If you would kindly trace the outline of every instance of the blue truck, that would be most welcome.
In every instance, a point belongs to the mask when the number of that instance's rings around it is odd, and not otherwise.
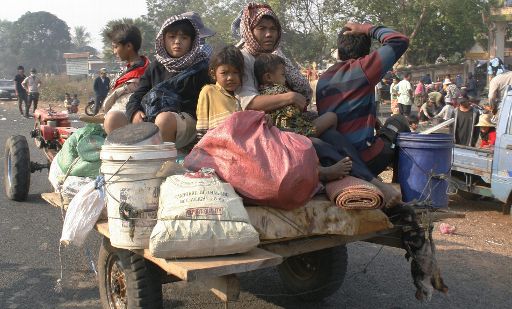
[[[461,196],[468,199],[475,199],[481,196],[491,197],[503,202],[503,214],[510,214],[512,202],[512,86],[509,86],[506,93],[503,98],[496,130],[496,141],[494,149],[483,149],[459,145],[455,145],[453,153],[452,178],[456,183]]]

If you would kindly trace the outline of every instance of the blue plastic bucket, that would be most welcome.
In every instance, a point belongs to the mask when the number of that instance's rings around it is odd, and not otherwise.
[[[431,134],[425,135],[414,133],[400,133],[397,138],[397,144],[399,152],[398,165],[398,178],[401,189],[403,201],[408,202],[415,200],[420,201],[430,200],[433,207],[439,208],[448,206],[448,197],[447,192],[448,186],[448,182],[447,178],[450,174],[452,162],[453,140],[453,136],[446,134]]]

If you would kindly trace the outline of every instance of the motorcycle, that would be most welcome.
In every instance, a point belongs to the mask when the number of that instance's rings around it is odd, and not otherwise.
[[[86,115],[90,116],[94,116],[98,113],[96,112],[95,111],[95,102],[94,98],[91,98],[87,103],[86,108],[85,106],[85,111]]]

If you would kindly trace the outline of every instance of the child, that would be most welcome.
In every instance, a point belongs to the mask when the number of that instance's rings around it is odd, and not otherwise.
[[[69,93],[65,93],[64,103],[64,107],[69,111],[70,108],[72,103],[72,99]]]
[[[142,40],[140,31],[136,26],[123,23],[119,23],[112,26],[106,35],[112,44],[113,53],[122,61],[126,62],[126,66],[115,81],[111,91],[104,100],[103,105],[106,114],[104,123],[105,131],[109,133],[118,127],[114,124],[123,125],[128,124],[124,115],[127,103],[132,93],[138,88],[140,79],[146,69],[149,65],[149,59],[143,56],[139,56],[138,52],[141,46]]]
[[[334,128],[337,124],[337,118],[335,113],[329,112],[325,113],[321,116],[317,117],[299,110],[295,105],[289,105],[283,108],[278,109],[270,113],[274,125],[282,130],[290,131],[310,137],[317,137],[330,128]],[[286,87],[285,64],[284,60],[275,54],[260,54],[255,60],[254,67],[254,74],[259,85],[259,91],[261,95],[273,95],[286,93],[292,91]]]
[[[399,78],[395,76],[393,79],[392,83],[390,86],[391,107],[391,114],[394,115],[398,115],[399,113],[398,100],[399,93],[398,95],[398,88]]]
[[[411,132],[417,132],[418,128],[419,121],[416,115],[411,115],[406,119],[408,119],[409,127]]]
[[[491,120],[493,114],[481,114],[479,117],[479,122],[475,126],[480,128],[480,140],[481,138],[480,148],[493,148],[495,144],[496,138],[496,131],[495,124]]]
[[[156,61],[152,63],[141,78],[139,88],[132,94],[127,105],[125,122],[139,123],[144,121],[153,122],[159,127],[162,140],[166,142],[174,142],[177,149],[182,148],[194,140],[196,135],[196,110],[199,93],[202,87],[209,82],[207,55],[202,51],[199,43],[201,37],[212,36],[214,32],[204,27],[199,15],[193,12],[189,12],[171,17],[164,22],[157,36],[155,44],[156,50]]]
[[[241,51],[234,46],[226,46],[210,60],[209,71],[211,78],[216,82],[215,85],[205,85],[200,92],[196,110],[197,118],[196,130],[198,138],[201,138],[209,129],[213,129],[233,113],[241,110],[240,104],[233,92],[241,86],[241,80],[243,75],[244,61]]]
[[[321,116],[317,117],[302,112],[294,105],[289,105],[279,109],[275,110],[270,113],[272,119],[272,123],[281,130],[293,132],[310,137],[319,137],[323,133],[337,125],[337,117],[335,113],[327,112]],[[283,59],[274,54],[265,53],[256,57],[254,65],[254,74],[259,85],[260,95],[276,95],[292,91],[286,87],[285,64]],[[350,173],[352,166],[351,159],[347,157],[332,165],[327,167],[319,166],[319,174],[320,180],[326,182],[342,178]]]

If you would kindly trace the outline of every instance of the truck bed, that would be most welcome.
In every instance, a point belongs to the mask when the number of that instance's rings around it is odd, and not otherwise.
[[[455,145],[453,153],[453,163],[452,170],[471,174],[481,176],[484,181],[488,183],[490,182],[492,170],[493,152],[489,149],[482,149],[478,148],[459,145]]]

